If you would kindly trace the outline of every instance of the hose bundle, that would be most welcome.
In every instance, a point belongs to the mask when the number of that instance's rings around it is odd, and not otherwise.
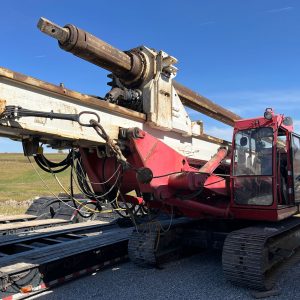
[[[50,173],[59,173],[65,170],[71,165],[72,161],[72,150],[65,159],[60,162],[54,162],[49,160],[41,153],[35,155],[34,158],[35,161],[40,168],[44,171]]]

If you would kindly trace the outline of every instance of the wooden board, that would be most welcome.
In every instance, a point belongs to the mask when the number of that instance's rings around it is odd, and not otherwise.
[[[34,215],[24,214],[18,214],[20,215],[4,216],[0,216],[0,223],[15,222],[13,221],[24,220],[32,220],[37,218],[38,217]]]
[[[109,222],[99,221],[87,221],[89,222],[81,223],[70,224],[64,225],[65,224],[55,227],[51,227],[38,229],[34,230],[34,234],[17,236],[18,235],[6,235],[0,236],[0,244],[1,246],[11,244],[18,243],[34,239],[49,237],[59,234],[72,233],[82,231],[87,231],[95,228],[99,228],[99,231],[101,227],[109,224]]]
[[[17,222],[4,224],[0,224],[0,235],[4,233],[11,232],[10,234],[14,233],[18,231],[23,230],[27,230],[25,229],[32,230],[37,227],[47,227],[60,225],[68,223],[70,223],[70,221],[62,219],[46,219],[44,220],[35,220],[24,222]]]

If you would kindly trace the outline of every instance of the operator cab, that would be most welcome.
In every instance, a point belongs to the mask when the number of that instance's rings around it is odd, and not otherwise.
[[[280,115],[274,115],[272,109],[268,108],[265,112],[263,117],[236,121],[234,130],[233,141],[231,176],[231,209],[236,218],[259,220],[267,220],[274,221],[286,218],[298,212],[300,200],[300,137],[293,133],[293,126],[291,118]]]

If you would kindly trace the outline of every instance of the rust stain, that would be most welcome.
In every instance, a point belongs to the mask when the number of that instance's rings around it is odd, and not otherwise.
[[[0,113],[1,115],[4,111],[6,106],[6,100],[2,99],[0,99]]]
[[[43,81],[29,76],[0,67],[0,77],[9,79],[28,85],[57,94],[65,96],[70,98],[74,101],[82,105],[88,105],[96,109],[103,109],[117,113],[123,116],[127,116],[135,119],[139,121],[146,121],[146,115],[114,104],[103,101],[88,95],[82,94],[78,92],[71,90],[65,88],[61,86],[57,86]]]
[[[158,143],[159,142],[155,142],[151,148],[150,149],[146,156],[146,157],[143,159],[145,164],[147,161],[154,151]]]

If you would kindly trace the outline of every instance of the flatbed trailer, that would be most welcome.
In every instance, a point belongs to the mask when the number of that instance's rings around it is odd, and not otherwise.
[[[137,234],[149,228],[148,218],[134,227],[127,223],[120,223],[116,220],[112,221],[95,220],[79,223],[68,223],[46,228],[36,228],[30,231],[25,227],[20,227],[20,224],[25,224],[33,221],[26,221],[7,224],[16,228],[14,234],[0,235],[0,300],[22,299],[43,291],[63,283],[105,268],[114,264],[124,262],[129,259],[128,250],[128,242],[133,233]],[[186,228],[188,233],[190,226],[195,224],[195,220],[184,218],[171,219],[162,215],[160,221],[153,221],[153,234],[158,227],[167,229],[166,234],[173,234],[178,229],[182,238],[182,229]],[[174,248],[156,252],[162,258],[159,262],[165,262],[182,255],[180,252],[183,248],[184,242],[180,241]],[[5,230],[7,223],[0,224],[0,232]],[[26,214],[20,216],[23,221],[27,218]],[[3,219],[21,219],[9,216]],[[56,219],[39,220],[56,222]],[[134,248],[135,246],[132,242],[130,248]]]
[[[133,228],[120,228],[117,224],[100,221],[90,221],[85,223],[67,224],[55,227],[38,229],[28,232],[18,232],[18,235],[4,235],[0,236],[0,299],[20,299],[44,290],[55,285],[90,273],[97,270],[127,259],[127,245],[129,236]],[[7,224],[1,224],[0,229],[4,226]]]

